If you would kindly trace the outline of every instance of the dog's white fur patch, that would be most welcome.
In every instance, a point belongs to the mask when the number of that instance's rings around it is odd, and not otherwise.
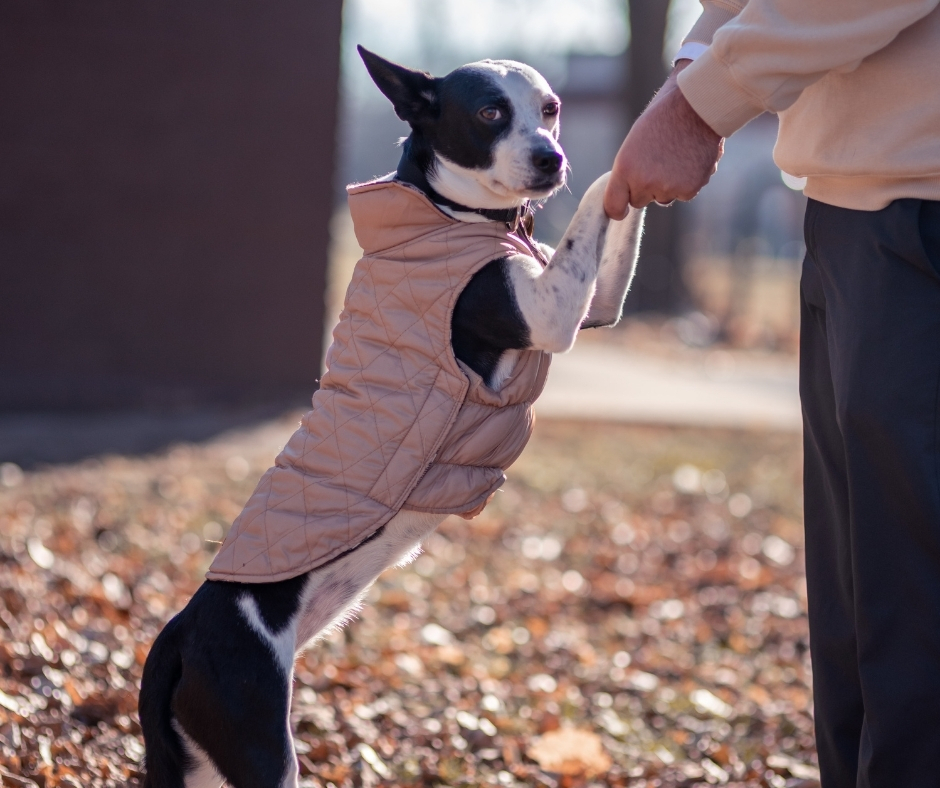
[[[490,385],[493,390],[498,391],[501,389],[502,385],[509,377],[514,369],[521,352],[522,351],[511,349],[503,351],[490,380]]]
[[[184,748],[195,767],[185,774],[185,788],[219,788],[223,785],[224,780],[205,751],[188,735],[175,718],[170,722],[183,741]]]
[[[429,173],[429,183],[441,195],[459,204],[488,209],[510,209],[520,207],[528,198],[515,192],[499,177],[497,165],[484,170],[466,168],[448,160],[440,154],[435,153],[435,165]]]
[[[246,591],[238,599],[238,606],[249,625],[270,649],[279,667],[287,678],[292,675],[295,650],[295,635],[294,628],[290,622],[278,632],[274,632],[264,623],[255,599]]]
[[[290,752],[287,758],[287,770],[281,783],[280,788],[299,788],[299,765],[292,738],[289,738],[290,742]]]

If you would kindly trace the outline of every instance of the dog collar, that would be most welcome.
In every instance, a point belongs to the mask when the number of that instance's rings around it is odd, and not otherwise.
[[[437,205],[444,206],[454,211],[477,214],[489,220],[506,224],[512,232],[516,232],[521,228],[530,236],[534,225],[534,212],[528,200],[519,207],[507,209],[496,209],[474,208],[460,204],[441,195],[428,185],[428,197]]]

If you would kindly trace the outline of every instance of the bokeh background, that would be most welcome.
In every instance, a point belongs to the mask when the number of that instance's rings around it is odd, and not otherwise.
[[[346,207],[344,186],[394,170],[405,128],[367,77],[354,45],[438,75],[480,58],[519,58],[541,70],[562,97],[562,142],[571,162],[570,186],[538,209],[535,234],[548,243],[558,240],[586,187],[609,167],[623,136],[664,78],[681,40],[701,10],[694,0],[328,0],[165,2],[137,7],[109,0],[83,7],[15,0],[0,8],[0,654],[0,786],[138,786],[144,765],[136,702],[143,660],[156,633],[194,592],[229,526],[309,403],[358,250]],[[533,441],[490,508],[473,522],[446,520],[416,564],[387,572],[370,592],[359,620],[298,658],[292,714],[304,788],[364,786],[818,786],[802,561],[800,420],[796,378],[802,186],[771,161],[777,119],[764,115],[730,139],[718,173],[694,202],[650,209],[637,277],[621,327],[583,333],[572,353],[556,357]]]

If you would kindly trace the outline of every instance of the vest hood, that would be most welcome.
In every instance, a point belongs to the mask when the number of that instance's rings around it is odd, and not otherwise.
[[[374,254],[408,242],[449,226],[458,225],[459,221],[442,212],[424,194],[414,187],[398,181],[382,180],[373,182],[347,186],[348,202],[357,240],[366,254]]]

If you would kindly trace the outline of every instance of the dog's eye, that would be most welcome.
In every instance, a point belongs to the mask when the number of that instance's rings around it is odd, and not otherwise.
[[[551,117],[552,116],[556,116],[559,112],[560,106],[558,102],[550,102],[543,107],[543,115]]]
[[[479,111],[479,114],[482,118],[488,121],[494,121],[500,119],[502,115],[501,111],[495,107],[486,107]]]

